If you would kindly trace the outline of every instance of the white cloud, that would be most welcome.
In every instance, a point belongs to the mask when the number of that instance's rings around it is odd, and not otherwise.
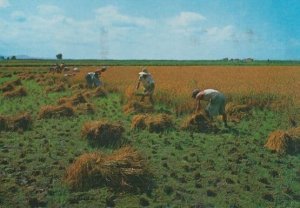
[[[123,14],[119,11],[117,7],[111,6],[105,6],[107,7],[102,7],[95,10],[96,14],[96,18],[99,23],[106,26],[116,26],[121,27],[121,26],[125,27],[134,26],[138,26],[147,27],[152,25],[153,23],[151,20],[143,17],[139,17],[131,16]]]
[[[10,4],[8,0],[0,0],[0,8],[5,8],[9,6]]]
[[[41,5],[37,7],[37,12],[15,11],[11,13],[10,18],[0,20],[0,39],[4,44],[10,44],[6,47],[16,50],[25,50],[28,55],[39,57],[53,57],[57,52],[62,52],[65,58],[97,58],[132,59],[136,58],[173,59],[195,59],[234,56],[238,57],[240,52],[236,50],[238,43],[241,49],[252,46],[250,42],[257,39],[254,30],[248,29],[243,31],[231,24],[225,25],[211,25],[209,20],[200,14],[191,12],[182,12],[172,18],[161,19],[159,22],[140,16],[133,16],[125,13],[113,6],[102,7],[95,10],[91,18],[84,20],[71,16],[66,16],[65,11],[56,6],[50,5]]]
[[[19,11],[15,11],[10,14],[12,21],[0,21],[0,25],[1,29],[0,38],[7,43],[13,43],[29,50],[33,50],[37,48],[43,48],[44,53],[56,53],[53,51],[60,51],[66,54],[68,53],[76,58],[90,54],[95,58],[103,58],[112,57],[112,53],[117,53],[124,54],[124,51],[117,51],[121,42],[130,42],[142,28],[146,28],[154,23],[146,18],[127,15],[122,13],[115,7],[105,7],[97,9],[93,18],[86,20],[79,20],[70,16],[66,16],[63,10],[57,6],[49,5],[41,5],[37,7],[37,12],[30,13]],[[38,57],[47,55],[40,54],[31,54]],[[110,50],[116,50],[113,52]],[[38,53],[38,51],[33,52]]]
[[[228,26],[220,27],[214,27],[208,28],[203,31],[205,31],[205,35],[209,40],[216,41],[227,41],[234,40],[238,37],[236,37],[236,33],[235,28],[231,25],[226,25]]]
[[[168,24],[173,27],[185,27],[189,26],[202,22],[204,20],[206,20],[206,17],[198,13],[192,12],[181,12],[179,15],[168,20]]]
[[[40,5],[36,8],[38,9],[38,13],[41,15],[47,15],[62,14],[63,12],[64,11],[60,8],[54,5]]]

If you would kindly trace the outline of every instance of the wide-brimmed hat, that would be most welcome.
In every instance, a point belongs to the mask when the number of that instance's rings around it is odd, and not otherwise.
[[[144,75],[148,75],[148,73],[143,72],[139,72],[139,75],[143,76]]]
[[[147,69],[145,68],[144,67],[140,73],[139,71],[139,75],[148,75],[149,73]]]
[[[192,98],[195,98],[200,91],[200,89],[194,89],[192,92]]]
[[[101,73],[101,69],[98,69],[94,72],[97,73]]]

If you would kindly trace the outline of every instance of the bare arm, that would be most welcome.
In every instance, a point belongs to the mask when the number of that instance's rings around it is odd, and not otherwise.
[[[136,90],[138,90],[140,85],[140,81],[139,79],[137,86],[136,85]]]
[[[196,97],[196,113],[200,111],[201,109],[201,107],[200,100],[203,99],[204,94],[203,93],[199,93]]]
[[[201,109],[200,99],[196,99],[196,113],[200,111]]]

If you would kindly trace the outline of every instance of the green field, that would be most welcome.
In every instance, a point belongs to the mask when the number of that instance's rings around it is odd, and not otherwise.
[[[45,93],[45,86],[40,85],[34,80],[23,80],[22,84],[29,94],[25,97],[8,99],[0,93],[0,115],[15,115],[21,112],[29,112],[33,119],[33,127],[28,131],[15,132],[5,131],[0,132],[0,207],[144,207],[253,207],[288,207],[293,208],[300,207],[300,159],[299,155],[280,155],[267,150],[264,146],[269,134],[274,130],[291,128],[291,124],[287,121],[289,116],[287,111],[273,111],[269,109],[253,108],[247,117],[236,123],[229,122],[230,129],[224,128],[219,120],[214,121],[220,130],[216,133],[198,133],[179,130],[182,120],[188,115],[176,116],[170,108],[161,103],[155,103],[155,113],[171,112],[176,126],[160,133],[152,133],[146,130],[130,130],[132,115],[124,114],[122,110],[123,102],[119,93],[111,93],[105,98],[90,98],[89,101],[94,105],[96,110],[94,114],[78,114],[72,117],[52,119],[37,119],[41,105],[55,105],[58,99],[65,96],[70,96],[74,93],[68,88],[65,92]],[[153,174],[152,183],[146,191],[129,192],[116,190],[106,186],[102,186],[84,191],[72,191],[63,181],[66,168],[73,162],[75,158],[84,153],[98,151],[109,153],[113,151],[115,147],[96,147],[89,145],[86,139],[81,137],[81,129],[84,123],[92,120],[108,120],[112,122],[120,121],[126,130],[124,136],[127,143],[142,153],[148,160],[150,168]],[[52,64],[57,61],[30,61],[22,62],[16,61],[1,61],[0,66],[44,66]],[[103,64],[108,65],[148,65],[157,64],[156,60],[143,62],[137,61],[92,61],[93,65]],[[205,64],[223,64],[218,62],[204,62],[190,61],[186,62],[162,61],[160,65],[185,64],[190,65]],[[91,65],[89,61],[66,61],[64,63],[78,65]],[[0,77],[0,85],[8,81],[17,79],[17,74],[10,77]],[[257,61],[252,64],[263,64]]]
[[[300,65],[300,61],[294,60],[256,60],[249,62],[241,60],[232,60],[227,61],[221,60],[70,60],[66,59],[62,60],[38,60],[32,59],[34,60],[0,60],[0,67],[21,67],[25,66],[32,67],[37,67],[50,66],[56,63],[65,63],[66,65],[83,66],[103,65],[114,66],[216,66],[248,66],[283,66]]]

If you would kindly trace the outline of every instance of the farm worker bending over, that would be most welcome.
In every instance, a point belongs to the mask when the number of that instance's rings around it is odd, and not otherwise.
[[[150,101],[153,105],[153,97],[152,97],[155,87],[155,83],[151,75],[145,67],[142,71],[143,72],[139,72],[139,76],[138,83],[136,87],[136,90],[138,90],[141,82],[142,82],[144,89],[144,93],[143,93],[140,101],[143,102],[145,96],[149,96]]]
[[[95,86],[96,87],[102,86],[100,85],[102,84],[100,80],[101,73],[106,71],[107,68],[105,67],[100,68],[102,69],[98,69],[94,72],[90,72],[85,75],[87,76],[85,76],[88,87],[91,88]]]
[[[192,98],[196,99],[196,112],[197,112],[201,109],[200,100],[204,100],[209,102],[205,110],[206,113],[212,120],[213,116],[222,115],[222,117],[225,127],[228,127],[227,122],[227,116],[225,112],[226,99],[224,95],[220,92],[216,90],[212,89],[206,89],[201,91],[198,89],[194,89],[192,93]]]

